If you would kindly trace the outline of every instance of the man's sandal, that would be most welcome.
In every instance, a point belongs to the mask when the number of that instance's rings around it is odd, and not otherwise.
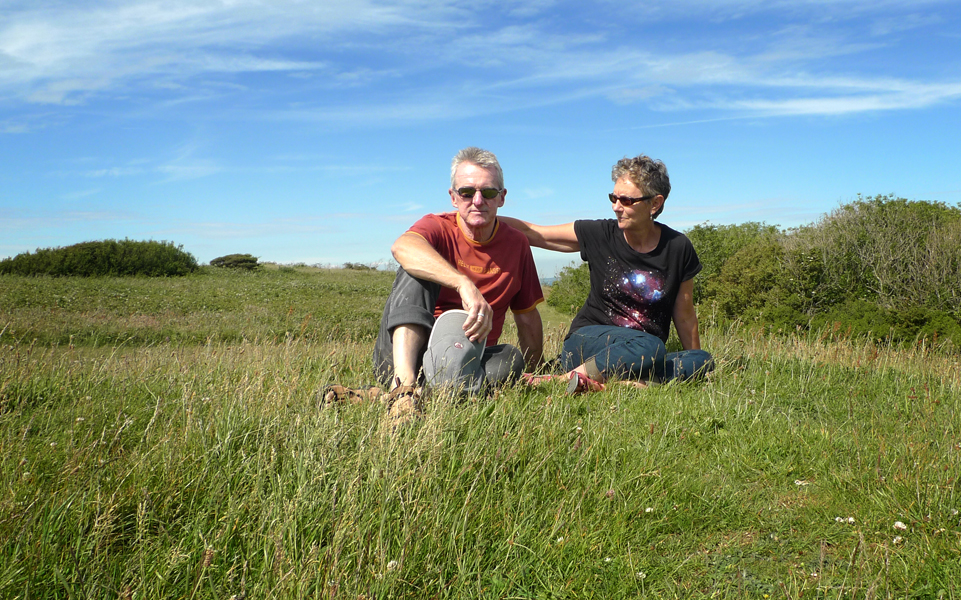
[[[335,384],[324,387],[320,394],[323,405],[350,404],[356,404],[369,401],[375,401],[380,399],[383,394],[383,390],[378,387],[356,388],[350,388],[340,385]]]
[[[396,431],[415,418],[422,415],[421,400],[421,389],[413,386],[398,386],[389,392],[386,399],[387,405],[387,414],[391,424],[392,431]]]

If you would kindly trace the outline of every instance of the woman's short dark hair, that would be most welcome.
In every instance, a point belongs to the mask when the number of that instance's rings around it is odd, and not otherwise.
[[[640,155],[633,158],[624,158],[618,161],[612,169],[612,181],[616,181],[625,176],[639,189],[646,195],[654,194],[661,195],[666,200],[671,190],[671,186],[666,166],[662,161],[653,159],[645,155]],[[656,213],[652,216],[656,218],[663,210],[663,203]]]

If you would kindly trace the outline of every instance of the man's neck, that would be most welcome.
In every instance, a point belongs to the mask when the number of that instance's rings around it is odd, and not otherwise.
[[[497,220],[485,227],[479,228],[473,228],[461,218],[459,214],[457,216],[457,223],[462,232],[471,240],[480,243],[484,243],[490,240],[497,228],[498,222]]]

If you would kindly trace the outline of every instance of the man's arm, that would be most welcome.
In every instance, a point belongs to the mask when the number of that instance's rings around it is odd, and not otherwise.
[[[519,348],[525,357],[527,371],[533,371],[541,364],[543,348],[543,328],[542,321],[537,308],[523,313],[514,313],[514,318],[517,328]]]
[[[464,274],[459,271],[441,255],[423,237],[407,231],[395,241],[391,249],[393,256],[409,275],[414,277],[434,282],[457,291],[461,298],[463,308],[469,313],[466,323],[470,326],[464,331],[471,341],[485,340],[492,329],[493,310],[472,281]]]
[[[693,279],[681,283],[679,291],[675,301],[673,312],[673,320],[678,337],[685,350],[700,349],[698,322],[693,301]]]
[[[539,226],[515,218],[498,216],[501,221],[525,234],[531,246],[562,252],[575,252],[581,249],[575,233],[573,222],[565,224],[549,226]]]

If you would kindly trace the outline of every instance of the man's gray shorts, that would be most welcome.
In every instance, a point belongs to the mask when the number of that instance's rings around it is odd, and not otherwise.
[[[399,268],[389,297],[385,306],[373,355],[373,363],[376,376],[385,386],[389,386],[394,375],[392,336],[395,328],[401,325],[420,325],[431,332],[435,323],[433,314],[441,288],[439,284],[416,278],[408,274],[403,268]],[[478,371],[471,369],[469,376],[461,383],[467,392],[477,392],[481,389],[519,378],[523,371],[524,359],[519,349],[507,343],[484,348]],[[423,384],[424,351],[418,358],[417,369]]]

